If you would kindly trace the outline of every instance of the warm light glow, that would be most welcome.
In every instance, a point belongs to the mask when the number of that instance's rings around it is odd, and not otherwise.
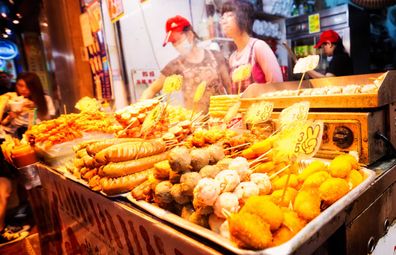
[[[3,12],[2,11],[1,15],[3,18],[7,18],[7,14]]]
[[[43,27],[48,27],[48,23],[47,22],[43,22],[41,23]]]
[[[13,0],[9,0],[10,3],[13,4],[14,4],[14,1]]]
[[[15,24],[19,24],[19,21],[17,20],[13,20],[14,25]]]
[[[5,28],[5,32],[8,34],[11,34],[12,33],[11,29],[7,28]]]
[[[1,35],[4,37],[2,38],[8,38],[8,35],[6,34]]]
[[[16,15],[18,18],[22,18],[22,15],[20,13],[16,13]]]

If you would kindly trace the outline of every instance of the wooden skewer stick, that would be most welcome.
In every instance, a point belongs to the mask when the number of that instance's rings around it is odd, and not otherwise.
[[[273,149],[271,149],[269,150],[263,154],[261,155],[257,158],[251,162],[250,163],[249,165],[251,166],[252,165],[255,163],[259,162],[263,158],[271,152],[272,152]]]
[[[269,177],[270,179],[271,180],[279,174],[281,173],[290,167],[291,165],[290,164],[285,167],[281,169],[275,173],[273,174]]]
[[[223,150],[227,151],[225,150],[230,150],[234,149],[248,145],[250,145],[250,143],[245,143],[243,144],[238,145],[231,147],[229,147]]]
[[[297,91],[300,91],[302,83],[304,79],[304,77],[306,73],[307,72],[304,72],[299,83]]]
[[[281,203],[283,202],[285,195],[289,182],[291,174],[291,171],[289,171],[286,182],[285,187],[284,187],[281,199]]]
[[[63,108],[65,116],[67,113],[67,108],[65,104],[63,104]]]
[[[227,218],[229,218],[231,216],[231,212],[224,208],[222,208],[222,214]]]

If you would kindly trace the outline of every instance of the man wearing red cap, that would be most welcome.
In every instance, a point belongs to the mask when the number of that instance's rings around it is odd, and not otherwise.
[[[231,82],[228,67],[223,55],[219,52],[203,49],[197,46],[198,37],[193,30],[189,21],[181,16],[178,15],[167,20],[165,28],[166,34],[163,46],[166,46],[169,42],[178,51],[179,56],[167,64],[161,71],[160,77],[149,86],[142,94],[141,99],[153,98],[162,88],[166,77],[174,74],[183,75],[183,82],[182,89],[185,108],[193,109],[193,97],[196,89],[199,84],[204,81],[206,82],[206,90],[201,100],[197,110],[205,113],[208,112],[210,96],[224,94],[228,93]]]
[[[309,71],[308,73],[310,77],[315,78],[352,75],[353,73],[353,69],[352,62],[350,58],[343,45],[342,40],[338,33],[333,30],[327,30],[322,33],[318,42],[314,47],[322,49],[322,53],[328,58],[329,64],[324,74],[314,71]]]

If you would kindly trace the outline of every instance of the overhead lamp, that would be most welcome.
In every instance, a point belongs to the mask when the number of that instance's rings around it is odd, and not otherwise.
[[[10,37],[6,34],[2,34],[3,38],[7,38]]]
[[[48,23],[47,22],[43,22],[40,24],[44,27],[48,27]]]
[[[14,4],[14,1],[13,0],[9,0],[10,4]]]
[[[7,28],[5,28],[5,30],[6,34],[10,35],[12,33],[11,29]]]
[[[13,20],[12,22],[15,24],[19,24],[20,23],[19,20]]]
[[[20,13],[16,13],[16,15],[19,19],[23,17],[22,16]]]
[[[2,12],[1,15],[3,18],[7,18],[7,14],[4,12]]]

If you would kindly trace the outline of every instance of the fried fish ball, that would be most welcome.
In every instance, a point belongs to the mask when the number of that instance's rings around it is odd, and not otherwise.
[[[304,182],[303,184],[303,188],[308,188],[306,187],[313,188],[319,188],[322,183],[326,180],[331,177],[329,173],[326,171],[320,171],[310,175]]]
[[[209,154],[209,162],[211,165],[216,163],[225,157],[224,151],[222,147],[220,145],[214,144],[212,145],[211,145],[206,149]]]
[[[181,184],[177,184],[173,185],[170,191],[171,194],[173,198],[176,202],[177,203],[182,205],[187,203],[191,201],[190,197],[184,194],[183,193]]]
[[[191,168],[191,156],[188,149],[184,146],[180,146],[182,147],[177,147],[171,150],[168,157],[169,161],[169,163],[173,171],[178,172],[185,172],[190,170]]]
[[[202,149],[191,150],[191,165],[193,169],[193,171],[197,172],[202,168],[207,165],[209,165],[209,160],[210,158],[208,150]]]
[[[359,185],[364,179],[362,175],[359,171],[355,170],[352,170],[349,175],[347,179],[350,189],[352,189]]]
[[[282,208],[283,213],[284,217],[283,225],[285,226],[291,231],[295,234],[296,233],[302,229],[307,223],[304,219],[300,218],[296,212],[287,208]]]
[[[304,219],[309,221],[313,219],[320,214],[320,207],[321,203],[320,198],[318,194],[309,190],[303,190],[298,192],[294,202],[294,210],[297,212],[298,216]]]
[[[271,225],[270,226],[271,231],[278,229],[281,225],[284,219],[283,214],[281,208],[271,201],[266,198],[262,196],[253,196],[248,198],[245,204],[240,211],[242,214],[242,212],[254,214],[260,217],[264,221]]]
[[[283,193],[283,189],[277,190],[272,193],[271,196],[272,201],[280,206],[283,206],[288,207],[289,205],[294,203],[296,195],[297,195],[297,190],[293,188],[289,187],[286,190],[283,200],[281,201]]]
[[[206,228],[209,228],[208,217],[208,215],[198,214],[200,213],[194,212],[193,212],[189,218],[189,221],[198,225],[202,226]]]
[[[316,172],[325,170],[327,169],[325,163],[319,160],[314,160],[298,175],[299,180],[303,182],[304,181],[312,174]]]
[[[348,176],[352,169],[352,164],[350,161],[346,160],[344,155],[340,155],[333,159],[330,164],[329,167],[330,174],[334,177],[339,178],[345,178]]]
[[[265,222],[258,216],[254,214],[240,212],[242,213],[233,214],[229,217],[228,221],[231,240],[240,248],[255,250],[261,250],[267,248],[271,244],[272,238],[272,234],[270,230],[270,226]]]
[[[346,180],[341,178],[330,178],[325,181],[319,188],[319,192],[320,198],[326,202],[326,204],[330,205],[332,204],[349,192],[349,186]]]
[[[171,189],[173,185],[171,182],[167,181],[161,181],[155,188],[154,199],[155,203],[159,204],[162,208],[162,205],[170,204],[173,200],[173,198],[171,194]]]
[[[228,169],[228,168],[230,164],[233,160],[232,158],[223,158],[222,160],[218,161],[216,165],[216,166],[221,170],[219,171],[224,170]]]
[[[283,226],[277,230],[273,235],[273,240],[271,244],[271,247],[280,245],[286,242],[292,238],[292,237],[297,233],[293,232],[285,226]]]
[[[207,177],[210,178],[215,178],[216,176],[221,170],[217,165],[208,165],[204,167],[199,171],[199,173],[203,179]]]
[[[284,189],[285,186],[288,178],[288,174],[286,174],[282,176],[277,180],[273,182],[272,181],[272,186],[273,190]],[[297,175],[293,174],[291,174],[289,179],[288,186],[289,187],[296,188],[299,184],[298,180]]]
[[[183,174],[180,179],[181,191],[182,191],[184,195],[193,196],[193,192],[195,187],[202,178],[200,174],[196,172],[189,172]]]

